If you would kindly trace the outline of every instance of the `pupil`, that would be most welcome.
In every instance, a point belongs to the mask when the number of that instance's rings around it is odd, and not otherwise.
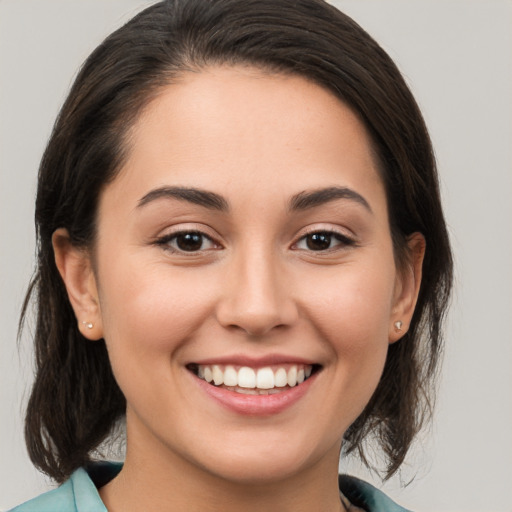
[[[197,233],[188,233],[182,234],[177,236],[176,243],[180,250],[187,251],[193,251],[200,250],[202,245],[202,235]]]
[[[307,240],[307,245],[308,249],[313,250],[325,250],[330,247],[331,239],[331,235],[324,233],[316,233],[311,235],[308,235]]]

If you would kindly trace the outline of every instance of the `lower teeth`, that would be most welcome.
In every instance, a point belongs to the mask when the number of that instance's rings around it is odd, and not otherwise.
[[[242,394],[253,395],[267,395],[276,394],[284,391],[291,388],[288,386],[280,388],[264,389],[251,388],[231,387],[222,385],[217,387],[219,387]]]

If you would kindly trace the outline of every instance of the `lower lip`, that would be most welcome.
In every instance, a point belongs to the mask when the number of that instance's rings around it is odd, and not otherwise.
[[[294,387],[278,393],[266,395],[249,395],[236,392],[212,385],[201,379],[193,375],[194,379],[203,391],[222,406],[238,414],[253,416],[263,416],[277,414],[291,407],[301,399],[308,391],[317,375],[316,372],[302,383]]]

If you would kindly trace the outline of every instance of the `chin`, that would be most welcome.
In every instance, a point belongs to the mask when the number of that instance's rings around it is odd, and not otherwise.
[[[202,453],[202,460],[195,461],[209,473],[223,480],[239,485],[266,485],[281,482],[299,473],[304,472],[313,467],[330,452],[335,460],[333,464],[337,469],[339,450],[337,444],[329,450],[325,445],[309,446],[306,439],[294,439],[288,432],[278,434],[253,436],[245,442],[238,436],[228,445],[220,442],[217,446],[228,447],[210,452],[209,457],[205,458],[206,453]]]
[[[299,472],[307,467],[306,461],[301,460],[296,456],[284,456],[280,453],[270,458],[256,455],[252,456],[245,456],[242,455],[228,459],[212,468],[209,472],[220,478],[238,485],[262,485],[275,484],[288,478]]]

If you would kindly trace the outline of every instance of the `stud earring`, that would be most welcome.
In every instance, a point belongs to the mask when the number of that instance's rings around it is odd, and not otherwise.
[[[92,329],[93,327],[93,323],[84,321],[82,321],[82,324],[86,326],[88,329]]]
[[[403,325],[402,321],[396,321],[394,324],[395,330],[398,332],[402,331],[402,325]]]

